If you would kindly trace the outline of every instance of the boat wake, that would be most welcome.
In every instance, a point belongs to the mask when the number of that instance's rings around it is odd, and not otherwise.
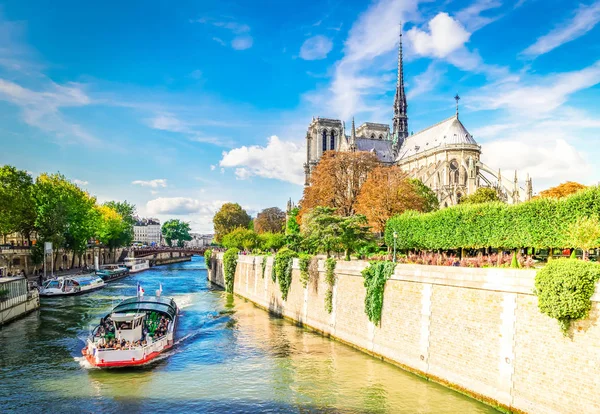
[[[100,369],[96,367],[89,363],[89,361],[83,356],[79,357],[74,357],[74,360],[78,362],[80,366],[84,369],[90,370],[93,369]]]

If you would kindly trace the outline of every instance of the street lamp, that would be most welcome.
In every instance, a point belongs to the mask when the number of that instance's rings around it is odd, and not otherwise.
[[[393,261],[395,264],[396,260],[396,244],[398,235],[396,231],[394,231],[393,234],[394,243],[393,248]]]

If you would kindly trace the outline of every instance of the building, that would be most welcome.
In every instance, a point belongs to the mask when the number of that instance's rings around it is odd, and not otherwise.
[[[162,238],[160,220],[153,218],[147,219],[138,219],[133,228],[134,232],[134,243],[140,243],[148,245],[160,245]]]
[[[398,69],[396,91],[393,108],[392,128],[385,124],[365,122],[356,129],[353,118],[350,134],[346,134],[345,123],[340,120],[317,117],[312,119],[306,135],[307,160],[304,165],[305,173],[305,185],[309,185],[310,175],[325,151],[368,151],[374,153],[382,164],[397,165],[405,171],[413,178],[418,178],[435,192],[442,207],[457,204],[462,197],[470,195],[480,187],[491,187],[496,189],[501,199],[511,204],[527,200],[532,197],[532,181],[528,176],[522,188],[519,184],[516,170],[512,180],[509,175],[503,177],[500,170],[493,169],[481,162],[481,147],[459,118],[459,95],[455,96],[457,112],[448,118],[417,133],[409,134],[407,110],[407,102],[404,85],[402,47],[402,34],[400,33],[398,53]]]
[[[189,248],[202,248],[210,246],[212,243],[214,238],[214,234],[210,234],[190,233],[192,240],[184,242],[184,247]]]

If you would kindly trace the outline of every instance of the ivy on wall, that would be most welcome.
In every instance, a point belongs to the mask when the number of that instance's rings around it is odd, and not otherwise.
[[[233,293],[234,281],[239,251],[237,248],[230,248],[223,254],[224,272],[225,288],[228,293]]]
[[[572,321],[587,318],[592,305],[591,298],[594,293],[596,283],[600,278],[600,264],[571,259],[550,260],[547,265],[537,272],[535,279],[535,290],[538,297],[538,307],[541,312],[557,320],[564,335],[567,335]]]
[[[207,249],[204,254],[205,264],[208,270],[209,269],[210,271],[212,264],[211,260],[212,256],[212,251],[211,249]]]
[[[372,261],[362,272],[364,280],[364,285],[366,289],[365,304],[365,312],[369,320],[375,324],[379,323],[381,319],[385,286],[386,282],[391,276],[395,269],[396,263],[388,261]]]
[[[335,274],[336,260],[333,258],[328,258],[325,262],[326,273],[325,274],[325,281],[329,287],[325,293],[325,308],[328,313],[331,313],[333,308],[333,289],[335,282]]]
[[[264,280],[266,270],[267,260],[268,255],[264,255],[262,259],[261,266],[262,273],[262,277]]]
[[[308,283],[310,279],[309,269],[311,261],[313,257],[312,255],[303,253],[299,255],[300,280],[303,287],[306,288]]]
[[[293,259],[299,255],[296,252],[287,248],[282,248],[277,253],[275,257],[275,265],[274,263],[275,272],[279,285],[283,301],[287,300],[287,298],[292,279],[292,275]]]

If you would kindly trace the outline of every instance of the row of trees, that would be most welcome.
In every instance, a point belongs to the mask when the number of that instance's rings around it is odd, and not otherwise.
[[[135,222],[135,206],[127,202],[118,202],[114,201],[98,204],[96,199],[60,174],[41,174],[35,180],[25,171],[19,170],[12,166],[0,166],[0,234],[6,244],[6,235],[17,232],[30,242],[31,236],[36,233],[38,242],[34,247],[34,258],[39,258],[43,242],[52,242],[55,249],[62,249],[74,252],[73,258],[84,253],[90,240],[95,239],[111,249],[131,244],[133,237],[133,226]]]

